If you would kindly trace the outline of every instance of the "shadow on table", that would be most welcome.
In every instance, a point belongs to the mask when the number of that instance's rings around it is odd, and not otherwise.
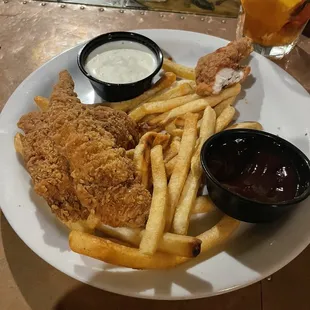
[[[1,232],[5,254],[10,270],[21,293],[32,310],[86,310],[97,310],[102,307],[112,309],[143,309],[153,310],[162,308],[172,310],[184,310],[192,307],[198,310],[209,308],[213,310],[220,310],[224,309],[235,310],[251,309],[252,310],[260,310],[260,288],[259,284],[231,293],[216,297],[205,299],[189,301],[176,301],[172,302],[147,300],[126,297],[100,290],[79,282],[69,277],[50,266],[27,247],[16,234],[2,215],[1,218]],[[186,278],[190,282],[196,280],[191,277]],[[187,287],[192,285],[188,282]],[[152,279],[148,279],[150,284]],[[207,282],[202,285],[208,285]]]
[[[82,309],[97,310],[102,304],[105,308],[118,309],[132,309],[143,310],[141,309],[156,310],[160,309],[167,310],[181,310],[189,309],[192,307],[198,310],[203,309],[221,310],[225,309],[236,310],[248,309],[243,306],[249,307],[254,310],[260,310],[259,286],[246,288],[242,293],[240,291],[206,299],[193,300],[189,301],[164,301],[140,299],[126,297],[98,290],[85,285],[73,290],[57,303],[55,310],[77,310]]]

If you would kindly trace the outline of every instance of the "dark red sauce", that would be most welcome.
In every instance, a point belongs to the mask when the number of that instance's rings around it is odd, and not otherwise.
[[[258,148],[254,141],[250,139],[236,139],[213,149],[207,160],[207,164],[214,177],[224,186],[230,190],[246,198],[266,203],[277,203],[293,199],[296,195],[298,188],[299,178],[295,168],[290,159],[283,151],[277,143],[262,145]]]

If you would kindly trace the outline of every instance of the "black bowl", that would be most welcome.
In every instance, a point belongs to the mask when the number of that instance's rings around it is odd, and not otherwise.
[[[307,198],[310,194],[310,162],[306,155],[291,143],[277,136],[262,131],[242,129],[234,129],[221,132],[214,135],[206,141],[202,148],[201,155],[201,163],[206,175],[206,183],[210,198],[218,208],[228,215],[239,220],[253,223],[270,222],[277,219],[296,204]],[[252,154],[262,154],[257,152],[260,150],[266,150],[263,152],[277,152],[277,157],[265,157],[280,159],[273,162],[277,165],[285,159],[289,164],[286,172],[293,171],[295,183],[298,187],[290,187],[294,190],[289,193],[293,195],[288,199],[276,199],[267,201],[267,194],[259,199],[256,197],[245,195],[243,191],[239,191],[232,187],[227,186],[227,180],[234,176],[240,179],[242,169],[251,163]],[[233,141],[237,141],[246,143],[244,148],[238,147],[230,147]],[[268,177],[263,184],[258,185],[269,187],[268,182],[272,179]]]
[[[111,33],[103,34],[89,41],[80,51],[77,59],[78,65],[83,74],[87,77],[98,95],[105,100],[111,102],[115,102],[127,100],[137,97],[151,87],[154,76],[158,73],[162,66],[163,60],[163,55],[161,50],[155,42],[144,36],[136,33],[128,32],[113,32]],[[147,47],[154,55],[157,61],[157,67],[150,75],[143,79],[132,83],[120,84],[115,84],[102,81],[90,75],[85,69],[85,65],[87,58],[91,52],[100,46],[114,41],[126,41],[139,43]]]

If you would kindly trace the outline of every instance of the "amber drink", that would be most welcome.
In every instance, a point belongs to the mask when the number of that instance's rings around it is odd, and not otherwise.
[[[252,38],[254,43],[254,49],[261,54],[273,58],[281,58],[287,54],[293,49],[297,42],[299,37],[308,21],[310,16],[310,7],[309,0],[241,0],[241,5],[237,31],[237,38],[244,36]]]

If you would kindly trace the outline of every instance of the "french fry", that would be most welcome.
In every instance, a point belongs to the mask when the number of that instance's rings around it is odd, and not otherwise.
[[[170,139],[170,135],[155,132],[151,131],[143,135],[140,139],[139,143],[134,150],[133,159],[138,175],[141,177],[142,184],[147,188],[149,188],[149,174],[150,154],[150,150],[153,146],[158,145],[162,145],[163,148],[166,148]]]
[[[190,164],[192,155],[195,147],[197,135],[197,126],[198,116],[194,114],[190,113],[185,116],[185,121],[184,132],[181,141],[180,148],[179,152],[177,156],[177,161],[174,168],[168,184],[169,203],[169,207],[167,215],[166,231],[170,231],[176,207],[179,199],[190,168]]]
[[[227,215],[224,215],[220,221],[214,226],[212,228],[197,236],[197,238],[201,240],[202,241],[201,248],[201,253],[204,253],[224,243],[240,225],[240,221],[237,220],[232,218]]]
[[[196,198],[194,206],[192,210],[192,214],[207,213],[212,211],[216,209],[216,207],[212,201],[209,197],[210,196],[200,196]]]
[[[225,129],[228,129],[226,130],[233,129],[248,129],[263,130],[263,126],[258,122],[242,122],[240,123],[234,124]]]
[[[223,111],[226,108],[234,104],[234,103],[236,99],[236,97],[232,97],[230,98],[229,98],[223,101],[214,107],[214,109],[216,113],[216,117],[220,117],[219,116]]]
[[[48,110],[49,104],[49,99],[45,97],[40,96],[36,96],[34,99],[34,100],[36,104],[39,108],[40,110],[44,112]]]
[[[150,149],[152,145],[152,142],[154,138],[157,134],[156,132],[148,132],[142,136],[139,142],[134,151],[134,156],[133,160],[136,168],[137,174],[140,176],[142,184],[147,188],[149,187],[149,169],[150,153]]]
[[[178,107],[186,103],[194,101],[201,98],[199,95],[195,94],[190,94],[188,95],[179,97],[163,101],[149,102],[143,105],[143,108],[147,114],[160,113],[166,112],[169,111],[174,108]]]
[[[183,133],[183,129],[177,128],[174,122],[172,120],[172,122],[168,124],[165,128],[165,129],[170,135],[175,136],[182,137]]]
[[[137,249],[118,244],[106,239],[78,231],[71,231],[69,237],[69,245],[72,251],[84,255],[112,264],[125,267],[137,269],[166,269],[175,267],[190,260],[189,258],[158,252],[151,256],[143,254]],[[236,230],[239,226],[240,222],[225,215],[224,215],[218,223],[209,230],[196,237],[202,241],[201,248],[201,253],[205,253],[218,247],[226,242]]]
[[[192,84],[185,82],[186,83],[182,83],[176,82],[176,86],[173,87],[173,84],[170,89],[166,90],[164,90],[156,95],[147,102],[151,102],[162,101],[172,99],[178,97],[183,96],[194,93],[194,88],[190,85]]]
[[[165,112],[148,119],[147,123],[151,126],[155,126],[159,124],[164,122],[164,121],[167,117],[169,114],[169,112]],[[181,114],[176,118],[180,120],[176,123],[179,126],[184,127],[184,115],[186,114],[186,110],[184,113],[185,114]],[[202,117],[204,110],[203,108],[202,111],[200,111],[197,113],[199,117],[199,119]],[[181,119],[183,119],[183,126],[182,125]]]
[[[164,233],[158,244],[158,251],[171,254],[187,257],[196,257],[200,252],[201,240],[194,237],[188,236],[182,236],[174,234],[168,233]],[[138,248],[145,230],[122,227],[115,228],[105,225],[101,224],[96,228],[103,232],[107,235],[126,242]]]
[[[181,116],[179,117],[177,117],[174,121],[175,126],[178,127],[184,127],[184,122],[185,122],[183,117]]]
[[[109,106],[117,110],[127,111],[135,108],[140,104],[148,100],[153,96],[163,89],[167,88],[172,85],[175,81],[176,80],[176,76],[175,74],[170,72],[166,72],[164,76],[158,81],[153,85],[153,87],[139,96],[133,99],[125,101],[114,103],[110,103]]]
[[[143,104],[139,106],[131,112],[129,114],[130,117],[136,121],[140,120],[144,117],[149,114],[162,113],[183,105],[186,103],[191,102],[200,98],[197,94],[191,94],[189,95],[175,98],[163,101],[149,102]]]
[[[149,119],[148,123],[150,126],[155,126],[163,122],[167,116],[168,116],[169,112],[164,112],[166,113],[162,113],[156,116],[150,120]]]
[[[63,224],[69,228],[69,230],[74,230],[83,232],[88,233],[94,233],[95,227],[96,229],[96,223],[94,227],[92,224],[94,223],[90,223],[88,219],[84,220],[80,220],[75,222],[70,221],[72,220],[66,221],[59,219]]]
[[[169,134],[154,132],[155,131],[150,131],[146,133],[140,138],[139,144],[140,143],[144,143],[150,146],[151,147],[153,147],[157,145],[162,145],[163,149],[165,149],[168,144],[170,139],[170,135]]]
[[[168,147],[170,139],[170,135],[169,134],[159,133],[158,133],[154,139],[153,143],[153,147],[155,147],[157,145],[161,145],[164,151],[167,147]]]
[[[186,235],[188,229],[191,213],[197,194],[200,184],[200,179],[198,176],[194,175],[192,171],[190,171],[186,179],[182,193],[178,204],[176,207],[171,230],[172,232],[181,235]]]
[[[131,159],[133,160],[134,159],[134,155],[135,149],[131,149],[126,151],[126,156]]]
[[[219,95],[215,95],[199,99],[195,101],[187,103],[179,107],[172,109],[166,116],[164,120],[160,121],[160,125],[164,125],[168,123],[169,121],[178,117],[179,116],[189,112],[195,113],[205,109],[208,106],[213,107],[217,105],[219,103],[228,98],[237,96],[240,92],[241,88],[240,84],[237,84],[234,86],[226,89],[222,91]]]
[[[23,149],[22,138],[22,134],[20,133],[16,133],[15,137],[14,138],[14,145],[15,151],[23,156]]]
[[[196,113],[198,115],[198,119],[201,120],[204,114],[204,110],[202,110]],[[184,127],[183,125],[182,127]]]
[[[180,141],[181,141],[180,137],[173,137],[172,141],[169,147],[165,153],[164,154],[164,162],[167,163],[174,157],[178,154],[180,147]]]
[[[190,85],[195,92],[196,90],[197,85],[195,80],[183,80],[187,82],[186,83],[190,84]]]
[[[161,145],[164,151],[169,146],[170,136],[169,134],[159,133],[157,133],[155,137],[154,135],[154,141],[153,139],[152,147],[154,147],[157,145]],[[148,171],[150,171],[150,148],[148,148],[147,152],[147,157]],[[148,173],[148,189],[149,189],[152,183],[152,174],[150,173]]]
[[[141,179],[141,183],[146,187],[144,188],[148,188],[149,178],[149,170],[148,172],[149,166],[148,162],[149,160],[149,153],[147,150],[148,146],[147,144],[140,141],[138,145],[136,147],[134,151],[134,156],[133,160],[135,165],[137,174],[139,175]]]
[[[216,125],[215,130],[216,133],[221,131],[225,129],[232,121],[235,114],[235,108],[231,106],[227,106],[219,116],[216,121]]]
[[[182,137],[183,133],[183,129],[178,128],[174,130],[171,132],[172,137],[173,136]]]
[[[216,116],[215,111],[211,107],[207,107],[204,112],[203,118],[202,118],[200,127],[199,138],[198,146],[195,152],[191,161],[191,169],[195,175],[200,175],[202,172],[202,170],[200,162],[200,155],[202,147],[205,141],[215,133],[216,121]]]
[[[176,74],[179,77],[191,80],[195,80],[195,70],[192,68],[187,67],[176,63],[170,60],[165,58],[163,64],[162,68],[167,72],[172,72]]]
[[[174,125],[175,123],[176,127],[184,127],[184,120],[183,116],[181,116],[177,117],[174,121]],[[204,110],[201,111],[197,113],[198,115],[198,120],[199,118],[198,124],[199,126],[197,127],[200,127],[201,119],[204,113]]]
[[[151,130],[155,132],[160,133],[164,130],[163,129],[161,126],[153,126]]]
[[[176,209],[173,221],[172,228],[173,232],[181,235],[185,235],[188,229],[190,218],[191,213],[194,205],[199,187],[201,183],[202,169],[200,162],[200,157],[201,149],[204,143],[209,137],[213,135],[215,131],[216,117],[215,111],[211,107],[207,107],[204,112],[201,125],[199,138],[197,147],[191,160],[191,170],[187,178],[183,189],[182,194]]]
[[[177,154],[175,157],[174,157],[165,164],[165,166],[167,178],[170,178],[173,172],[175,166],[177,162],[178,156]]]
[[[140,123],[149,123],[150,121],[162,113],[157,113],[159,114],[151,114],[146,116],[142,119],[138,122]]]
[[[168,112],[165,113],[167,113],[165,118],[158,124],[163,125],[164,125],[168,123],[178,117],[186,114],[187,113],[195,113],[205,109],[206,105],[207,107],[209,103],[209,101],[207,97],[205,98],[201,98],[184,104],[178,107],[172,109]]]
[[[142,237],[139,249],[144,254],[152,255],[156,252],[159,243],[164,231],[166,220],[165,216],[167,211],[168,200],[167,189],[167,180],[164,163],[163,156],[162,145],[158,145],[151,149],[151,161],[153,184],[153,193],[151,206],[148,220],[147,222],[145,231]]]

